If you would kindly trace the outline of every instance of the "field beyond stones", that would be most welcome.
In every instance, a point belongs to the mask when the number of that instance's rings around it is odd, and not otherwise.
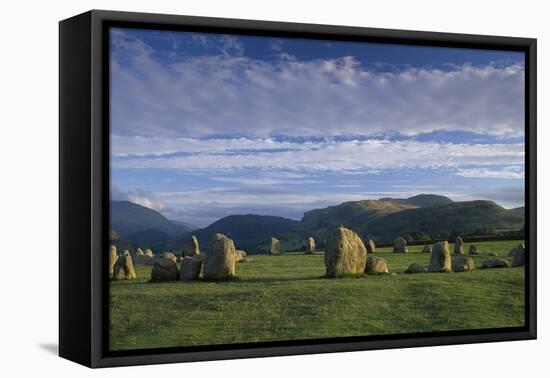
[[[325,272],[324,254],[306,255],[301,252],[285,253],[279,256],[253,255],[237,265],[236,274],[238,278],[232,281],[210,282],[201,281],[148,283],[152,266],[136,266],[137,280],[111,281],[110,302],[110,345],[112,351],[137,349],[340,337],[353,336],[395,334],[524,326],[525,317],[524,267],[492,269],[478,269],[461,273],[438,273],[402,274],[412,262],[416,262],[427,267],[431,255],[421,253],[422,246],[409,246],[409,254],[391,253],[391,248],[379,248],[374,255],[387,259],[389,271],[397,275],[353,277],[337,279],[321,278]],[[506,254],[521,241],[475,242],[482,255],[472,257],[479,268],[489,252],[498,252],[498,258],[513,259]],[[465,242],[464,250],[466,255],[470,244]]]

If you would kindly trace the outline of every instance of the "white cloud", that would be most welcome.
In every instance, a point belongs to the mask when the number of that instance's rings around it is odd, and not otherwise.
[[[125,58],[124,65],[115,54],[112,61],[112,127],[115,134],[169,137],[202,137],[216,135],[245,135],[251,137],[268,137],[272,135],[324,136],[337,135],[370,135],[378,133],[395,132],[411,135],[438,130],[457,130],[499,135],[523,135],[524,119],[524,69],[522,64],[512,63],[507,66],[455,66],[447,70],[416,68],[407,68],[393,73],[372,71],[364,67],[351,56],[303,61],[284,56],[274,61],[255,60],[242,54],[234,40],[226,41],[222,51],[217,55],[199,56],[181,56],[169,63],[159,61],[145,43],[118,33],[113,37]]]
[[[523,166],[508,166],[500,169],[486,168],[462,168],[458,170],[455,174],[459,176],[471,178],[491,178],[514,179],[524,179],[524,171]]]

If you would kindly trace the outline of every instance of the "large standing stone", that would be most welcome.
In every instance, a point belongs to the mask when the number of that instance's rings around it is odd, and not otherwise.
[[[277,239],[273,237],[272,236],[268,243],[268,254],[272,255],[276,255],[280,254],[280,241]]]
[[[464,253],[464,243],[463,239],[459,236],[457,236],[455,240],[454,247],[454,254],[458,254],[463,255]]]
[[[394,239],[394,245],[393,252],[396,253],[407,253],[408,251],[407,244],[406,240],[402,237],[398,237]]]
[[[203,264],[204,257],[200,255],[195,255],[191,257],[187,256],[184,256],[182,262],[181,266],[179,279],[182,281],[198,280],[200,275]]]
[[[375,243],[372,239],[368,239],[366,246],[367,252],[368,253],[375,253],[376,249],[376,247]]]
[[[432,250],[430,262],[428,270],[430,272],[447,272],[451,271],[451,258],[449,250],[449,245],[447,241],[442,241],[434,244]]]
[[[405,272],[405,273],[410,274],[421,273],[425,273],[426,271],[426,269],[424,267],[417,263],[412,263]]]
[[[508,268],[510,267],[510,263],[506,260],[502,259],[489,259],[485,261],[484,261],[482,265],[482,268]]]
[[[125,279],[129,280],[137,278],[134,268],[132,258],[128,251],[125,251],[125,254],[117,262],[114,269],[113,278],[114,280],[118,280]]]
[[[247,255],[245,251],[243,250],[236,250],[236,262],[240,262],[244,260]]]
[[[422,250],[422,253],[432,253],[432,248],[430,244],[425,244]]]
[[[177,258],[172,252],[166,252],[158,258],[154,259],[153,267],[151,273],[151,281],[167,281],[178,280],[179,276],[179,270],[176,263]]]
[[[471,270],[475,269],[475,264],[473,259],[469,257],[463,256],[457,256],[452,259],[452,270],[455,272],[463,272],[467,270]]]
[[[389,273],[386,260],[380,257],[370,256],[369,257],[368,255],[365,269],[365,273],[370,274],[387,274]]]
[[[313,254],[315,251],[315,242],[313,237],[309,237],[308,240],[308,242],[306,248],[306,254]]]
[[[183,256],[187,256],[190,257],[201,254],[200,253],[199,248],[199,244],[197,239],[193,234],[185,243],[183,247]]]
[[[480,255],[480,253],[476,246],[474,245],[470,245],[469,249],[468,250],[468,254],[471,255]]]
[[[512,266],[516,267],[525,265],[526,256],[526,252],[525,248],[520,248],[522,249],[518,249],[514,255],[514,259],[512,263]]]
[[[330,235],[326,242],[325,255],[326,276],[331,277],[340,276],[347,273],[363,273],[366,266],[367,251],[360,237],[352,231],[342,226],[340,226]]]
[[[216,233],[212,238],[207,248],[204,261],[203,276],[206,279],[225,279],[235,276],[235,265],[237,257],[235,247],[233,241],[222,234]]]
[[[119,258],[117,254],[117,249],[115,245],[111,245],[109,251],[109,277],[112,277],[114,273],[114,268]]]

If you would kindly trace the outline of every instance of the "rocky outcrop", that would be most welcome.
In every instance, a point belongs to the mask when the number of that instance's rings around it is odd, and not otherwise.
[[[333,277],[341,276],[345,274],[356,274],[365,272],[367,253],[366,249],[360,237],[352,231],[340,225],[327,239],[325,251],[325,257],[326,277]]]

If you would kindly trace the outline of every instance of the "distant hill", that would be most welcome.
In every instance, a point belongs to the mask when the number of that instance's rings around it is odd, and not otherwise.
[[[242,249],[250,249],[265,241],[272,236],[278,236],[301,229],[301,223],[298,221],[275,216],[251,215],[233,215],[222,218],[205,228],[192,232],[198,239],[201,248],[205,248],[212,237],[216,233],[221,233],[233,239],[237,248]],[[173,244],[182,244],[185,238],[183,238]]]
[[[111,229],[115,230],[121,237],[135,243],[146,243],[163,241],[163,242],[176,235],[180,235],[185,234],[192,230],[187,225],[171,221],[156,211],[146,207],[127,201],[111,201]]]

